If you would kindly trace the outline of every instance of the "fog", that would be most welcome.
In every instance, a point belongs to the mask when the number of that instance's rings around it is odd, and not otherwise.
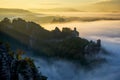
[[[48,80],[120,80],[120,45],[120,21],[97,21],[95,22],[82,22],[84,23],[76,22],[71,23],[57,24],[47,24],[43,25],[46,29],[51,30],[55,28],[57,25],[61,30],[63,26],[64,27],[69,27],[73,29],[75,27],[76,27],[80,34],[80,37],[83,37],[88,39],[89,40],[94,40],[101,39],[102,41],[102,47],[108,51],[110,53],[106,55],[104,54],[101,56],[99,57],[105,57],[107,60],[107,62],[106,62],[94,67],[93,69],[88,70],[71,62],[63,60],[53,59],[46,59],[39,57],[33,57],[37,66],[40,72],[42,72],[42,74],[47,76],[48,78]],[[102,51],[101,53],[103,53]]]
[[[120,12],[112,13],[114,12],[58,12],[60,11],[56,12],[42,12],[44,11],[40,12],[42,11],[36,13],[41,13],[46,15],[59,16],[72,17],[99,17],[97,18],[104,17],[110,17],[108,18],[113,17],[120,17],[119,14],[120,16]]]
[[[10,18],[11,20],[15,18],[22,18],[28,21],[33,21],[41,25],[41,24],[46,23],[44,24],[49,23],[57,23],[52,21],[54,20],[52,19],[63,18],[65,20],[64,23],[69,22],[75,21],[84,22],[90,22],[104,20],[112,20],[110,21],[114,20],[115,21],[120,20],[120,12],[112,13],[114,12],[36,12],[38,13],[34,12],[36,13],[32,12],[28,12],[30,11],[25,12],[25,11],[21,9],[21,11],[18,10],[14,11],[11,9],[7,11],[6,9],[0,13],[0,20],[2,20],[6,17]],[[0,10],[1,12],[1,8]],[[58,21],[59,23],[59,20]]]
[[[61,31],[63,27],[68,27],[72,29],[74,29],[74,27],[76,27],[80,34],[80,37],[83,37],[89,40],[94,40],[101,39],[102,41],[102,48],[103,48],[109,52],[109,54],[102,54],[103,52],[101,51],[101,55],[98,56],[101,57],[105,57],[107,61],[107,62],[98,65],[91,69],[87,69],[82,67],[81,66],[69,61],[58,59],[47,59],[40,57],[32,57],[34,60],[37,67],[40,67],[39,70],[42,74],[48,77],[48,80],[120,80],[120,39],[120,13],[96,13],[88,12],[90,13],[83,12],[77,13],[67,12],[69,13],[61,12],[54,12],[56,13],[50,12],[42,12],[42,14],[36,14],[30,13],[29,15],[27,14],[16,14],[0,13],[0,19],[1,21],[4,17],[8,17],[11,19],[20,17],[25,19],[26,20],[32,21],[36,22],[48,30],[52,30],[56,27],[59,27]],[[83,19],[89,19],[85,21],[79,21],[79,22],[72,20],[75,22],[63,23],[55,23],[51,24],[49,18],[53,18],[54,17],[66,17],[64,18],[77,17]],[[90,18],[91,22],[88,22]],[[29,51],[28,51],[28,53],[33,53]],[[96,19],[94,22],[93,19]],[[51,16],[53,17],[48,17]],[[116,20],[113,20],[114,19]]]

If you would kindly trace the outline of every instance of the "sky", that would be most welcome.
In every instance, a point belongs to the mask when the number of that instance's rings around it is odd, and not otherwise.
[[[96,8],[99,8],[105,4],[105,6],[107,2],[108,3],[107,6],[108,8],[112,7],[114,9],[114,6],[116,6],[115,9],[116,8],[117,8],[119,7],[115,5],[117,4],[114,2],[116,1],[118,6],[118,4],[120,5],[120,0],[4,0],[0,0],[0,8],[13,8],[28,9],[36,9],[34,8],[39,9],[46,9],[50,8],[48,9],[53,8],[65,8],[63,7],[70,8],[80,8],[81,10],[81,6],[84,6],[93,5],[95,3],[99,3],[94,6],[91,7],[93,8],[97,5],[98,5],[100,6]],[[91,6],[87,7],[89,8]]]

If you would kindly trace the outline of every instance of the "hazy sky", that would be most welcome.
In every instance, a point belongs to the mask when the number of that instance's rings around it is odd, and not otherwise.
[[[49,8],[64,7],[75,7],[81,5],[85,5],[91,3],[96,3],[96,1],[98,2],[101,1],[106,1],[106,0],[0,0],[0,8],[24,8],[22,9],[31,8]]]
[[[0,8],[14,8],[29,9],[33,9],[37,8],[38,9],[42,9],[46,8],[44,9],[57,8],[74,8],[79,9],[83,11],[85,10],[88,11],[120,11],[120,0],[0,0]]]

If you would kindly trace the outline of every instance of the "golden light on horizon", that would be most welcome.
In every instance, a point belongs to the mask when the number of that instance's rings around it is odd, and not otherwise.
[[[0,8],[12,8],[27,9],[43,9],[58,8],[72,8],[84,10],[84,9],[88,10],[92,10],[92,8],[96,8],[96,10],[100,8],[100,10],[104,10],[104,7],[106,11],[108,8],[111,8],[112,11],[113,9],[118,8],[115,10],[120,10],[119,6],[120,2],[119,0],[96,0],[98,1],[94,0],[0,0]]]

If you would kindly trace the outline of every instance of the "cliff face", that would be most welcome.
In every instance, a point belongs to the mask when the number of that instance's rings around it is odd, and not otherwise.
[[[5,45],[0,43],[0,80],[47,80],[47,77],[46,77],[39,73],[36,67],[32,61],[31,62],[30,58],[24,59],[18,59],[12,56],[14,55],[11,55],[11,52],[7,49]]]

